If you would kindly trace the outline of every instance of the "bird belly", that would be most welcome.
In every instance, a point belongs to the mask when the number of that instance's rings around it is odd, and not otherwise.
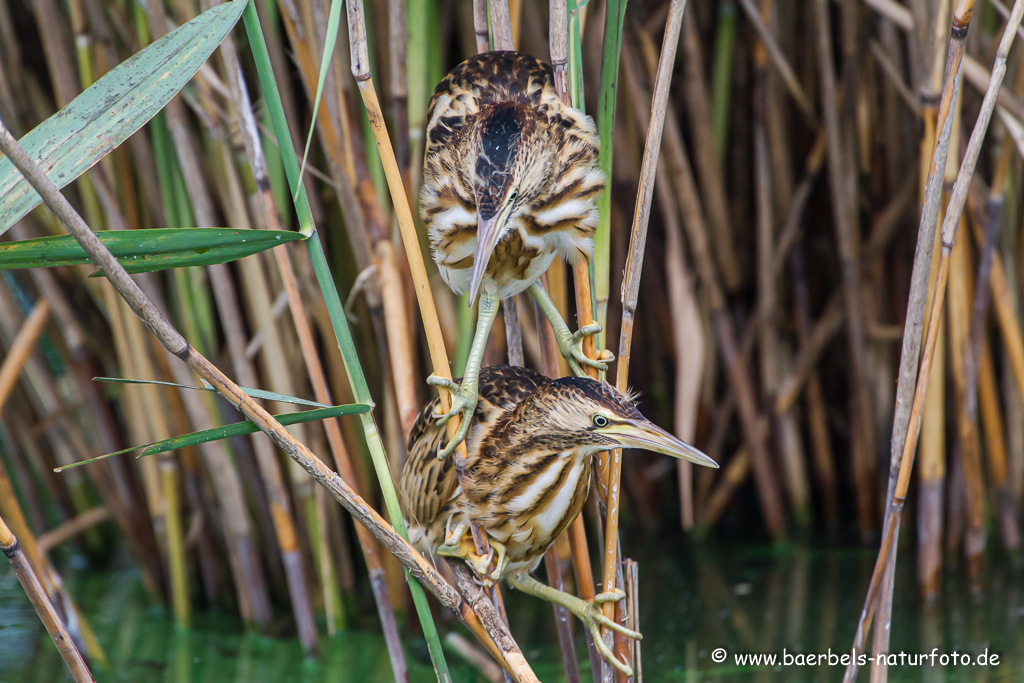
[[[498,244],[482,282],[483,290],[496,292],[501,299],[514,296],[524,291],[544,274],[558,254],[556,249],[543,250],[531,248],[527,251],[515,247],[523,243],[519,240],[514,240],[517,244],[510,249],[502,242]],[[471,285],[473,260],[476,247],[475,235],[471,239],[450,248],[443,258],[438,258],[438,253],[435,249],[435,260],[443,279],[454,292],[461,295],[469,290]]]
[[[506,548],[510,571],[524,567],[533,568],[547,548],[581,510],[589,488],[591,465],[591,457],[570,455],[556,461],[542,473],[521,493],[505,504],[505,522],[500,529],[488,529],[488,533],[504,544]]]

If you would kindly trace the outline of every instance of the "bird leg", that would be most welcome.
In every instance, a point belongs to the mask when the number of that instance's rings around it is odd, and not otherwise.
[[[438,546],[436,553],[441,556],[457,558],[464,560],[479,578],[479,583],[488,587],[493,586],[500,578],[507,564],[506,549],[504,545],[492,539],[488,539],[490,548],[485,555],[481,555],[476,552],[475,542],[471,535],[467,535],[468,525],[464,522],[457,523],[453,529],[449,528],[452,517],[450,517],[446,526],[446,537],[444,542]],[[497,562],[496,567],[493,571],[489,571],[490,563],[497,552]]]
[[[642,639],[642,635],[604,616],[596,604],[607,602],[614,602],[622,599],[626,596],[620,589],[599,594],[590,602],[543,584],[522,570],[504,577],[509,585],[523,592],[563,607],[577,616],[590,631],[596,648],[603,658],[613,666],[627,676],[633,676],[632,668],[626,663],[621,662],[607,646],[600,635],[599,626],[603,625],[634,639]]]
[[[458,429],[446,446],[438,451],[436,456],[440,461],[449,456],[466,437],[478,400],[478,380],[484,352],[489,332],[497,313],[499,298],[497,293],[483,291],[480,295],[477,325],[461,385],[447,378],[432,373],[427,379],[427,384],[447,388],[451,394],[451,407],[448,413],[440,417],[438,424],[443,425],[455,415],[461,414],[461,421]]]
[[[602,372],[606,372],[608,368],[606,363],[598,360],[591,359],[583,352],[582,345],[583,340],[586,336],[599,333],[602,329],[600,325],[595,323],[584,326],[574,333],[571,332],[554,303],[541,283],[537,281],[528,288],[530,292],[551,324],[560,352],[566,360],[572,372],[579,377],[583,377],[587,374],[581,369],[581,364],[591,366]],[[606,352],[602,357],[611,360],[615,358]]]

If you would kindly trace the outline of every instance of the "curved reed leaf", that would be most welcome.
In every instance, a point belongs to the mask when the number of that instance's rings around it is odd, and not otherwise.
[[[140,128],[162,109],[196,72],[237,22],[246,5],[246,0],[234,0],[210,9],[134,55],[110,71],[66,106],[23,137],[20,144],[58,187],[62,187],[78,177]],[[0,234],[40,203],[41,199],[8,159],[0,159]]]
[[[238,388],[254,399],[265,400],[301,405],[305,405],[318,408],[330,408],[331,406],[322,403],[275,392],[245,387]],[[116,384],[137,384],[158,385],[200,391],[215,392],[218,391],[203,379],[203,386],[198,386],[161,381],[104,377],[94,377],[92,381]]]
[[[242,421],[231,424],[178,436],[137,447],[132,447],[54,469],[55,473],[125,453],[142,449],[138,457],[142,457],[193,446],[218,440],[255,433],[259,428],[254,422]],[[284,426],[342,416],[368,413],[373,406],[359,403],[336,406],[273,416]]]
[[[155,229],[98,232],[98,237],[130,273],[150,272],[172,268],[213,265],[240,259],[287,242],[303,239],[303,234],[294,231],[242,230],[227,228],[161,228]],[[85,252],[70,234],[0,244],[0,270],[85,264],[90,262]]]

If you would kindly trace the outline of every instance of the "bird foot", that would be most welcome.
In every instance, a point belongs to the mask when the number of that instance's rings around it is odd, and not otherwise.
[[[492,587],[499,581],[504,570],[508,563],[505,546],[490,539],[488,552],[483,555],[476,552],[476,547],[471,534],[466,534],[467,524],[459,522],[450,533],[446,533],[446,540],[437,548],[437,555],[462,559],[473,570],[477,583],[486,587]],[[497,554],[497,562],[494,570],[490,570],[491,564],[494,559]]]
[[[591,603],[580,600],[577,606],[565,606],[580,619],[591,633],[595,647],[603,658],[615,668],[627,676],[633,676],[633,671],[630,665],[618,659],[613,652],[605,643],[600,634],[600,625],[619,632],[632,639],[641,640],[643,635],[639,632],[629,629],[615,621],[604,616],[598,605],[607,602],[616,602],[625,598],[625,593],[619,589],[598,594]]]
[[[608,368],[607,363],[614,360],[614,355],[608,350],[601,351],[599,360],[589,358],[584,352],[582,347],[583,341],[587,336],[599,333],[603,329],[598,323],[592,323],[584,326],[574,333],[559,336],[557,340],[560,351],[574,374],[579,377],[586,376],[586,372],[582,369],[583,365],[592,367],[601,372],[607,372]]]
[[[478,400],[477,387],[474,381],[471,386],[464,380],[461,385],[452,380],[432,373],[427,379],[427,383],[432,386],[439,386],[445,388],[450,392],[452,404],[448,412],[442,415],[435,413],[438,418],[437,424],[443,425],[455,415],[461,415],[459,428],[445,447],[439,450],[436,455],[438,460],[443,460],[453,453],[456,448],[466,438]]]

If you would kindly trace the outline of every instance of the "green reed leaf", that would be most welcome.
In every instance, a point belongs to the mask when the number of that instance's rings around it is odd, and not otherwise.
[[[172,268],[211,265],[233,261],[291,241],[303,239],[301,234],[293,231],[241,230],[226,228],[160,228],[142,230],[108,231],[97,233],[99,238],[129,273],[150,272]],[[86,253],[71,235],[64,235],[4,243],[0,243],[0,269],[12,269],[74,265],[90,263]]]
[[[210,9],[134,55],[110,71],[66,106],[23,137],[19,143],[59,188],[74,180],[115,148],[157,114],[197,71],[237,22],[246,5],[246,0],[234,0]],[[40,203],[41,199],[8,159],[0,159],[0,234]]]
[[[218,440],[255,433],[260,428],[252,422],[243,421],[223,426],[191,433],[155,442],[144,446],[132,447],[54,469],[55,473],[125,453],[142,449],[137,458],[193,446]],[[284,426],[342,416],[368,413],[372,406],[365,404],[348,404],[313,410],[275,415],[275,419]]]

